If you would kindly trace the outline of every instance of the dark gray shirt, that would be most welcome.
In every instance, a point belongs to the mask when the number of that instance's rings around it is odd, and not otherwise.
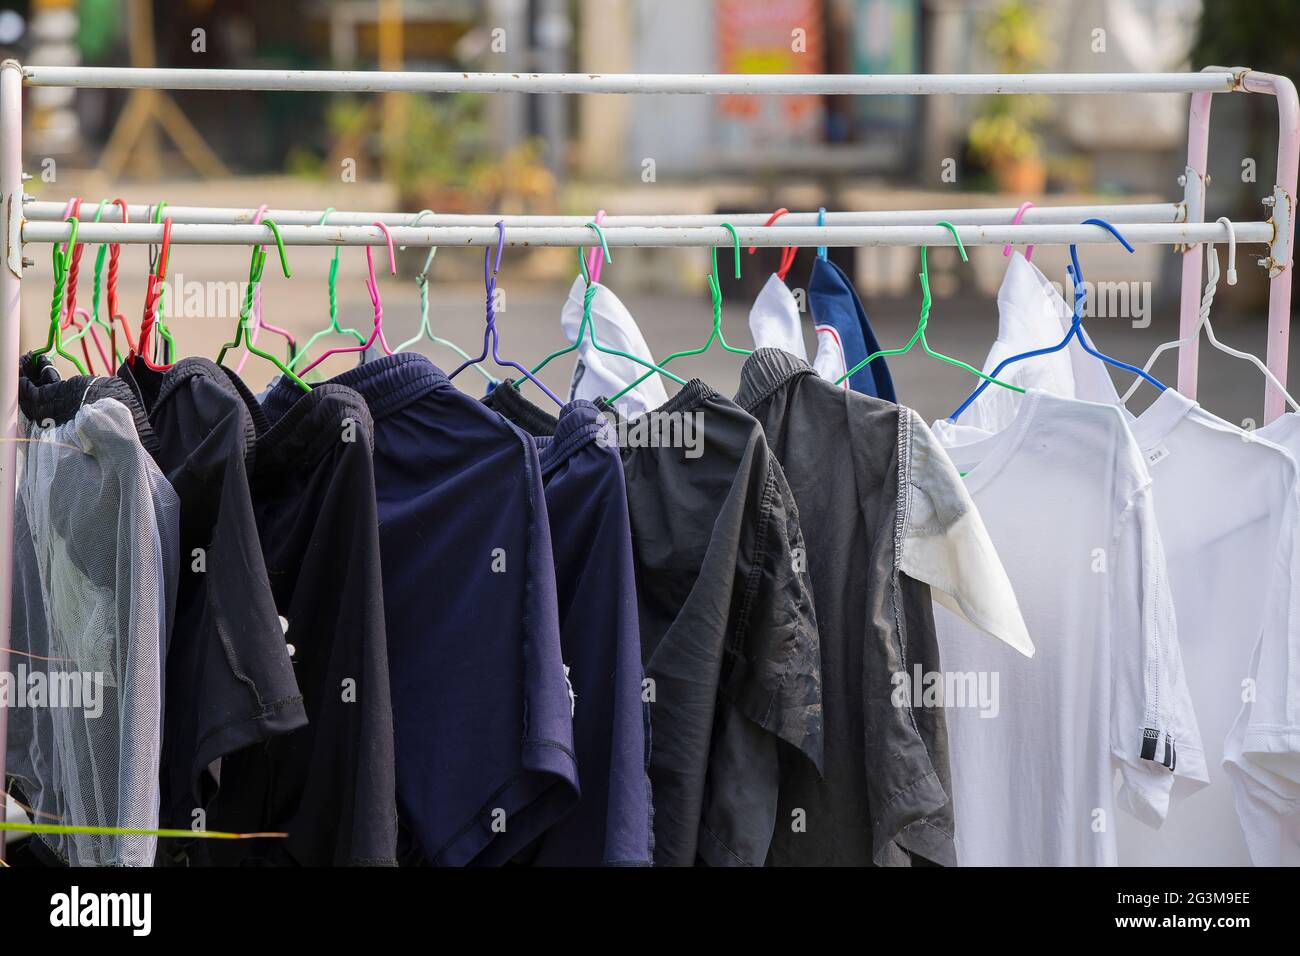
[[[823,685],[825,744],[824,776],[794,763],[783,776],[769,865],[908,865],[915,862],[955,865],[951,787],[943,707],[915,701],[912,691],[923,675],[941,673],[929,584],[945,587],[942,601],[990,632],[1018,640],[1024,631],[1013,594],[961,479],[915,411],[828,383],[802,360],[777,349],[760,349],[746,361],[736,401],[759,420],[772,451],[781,462],[798,508],[817,611]]]

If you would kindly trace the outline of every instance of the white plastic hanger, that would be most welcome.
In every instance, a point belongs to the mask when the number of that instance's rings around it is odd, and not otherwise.
[[[1158,347],[1142,368],[1148,371],[1163,352],[1195,342],[1201,330],[1205,330],[1207,338],[1212,346],[1224,353],[1250,362],[1260,370],[1268,380],[1283,396],[1293,411],[1300,412],[1300,406],[1258,356],[1237,350],[1222,343],[1216,338],[1209,320],[1209,314],[1216,291],[1220,273],[1218,255],[1213,243],[1206,243],[1207,279],[1201,303],[1197,326],[1187,338],[1166,343]],[[1217,222],[1226,225],[1229,237],[1229,246],[1227,280],[1229,285],[1235,285],[1237,281],[1236,265],[1236,239],[1233,224],[1227,217],[1220,217]],[[1138,377],[1122,397],[1121,402],[1126,403],[1144,381]]]

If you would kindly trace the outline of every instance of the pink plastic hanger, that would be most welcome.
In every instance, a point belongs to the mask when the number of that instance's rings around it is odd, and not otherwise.
[[[289,343],[292,359],[292,352],[296,350],[295,339],[291,332],[265,322],[263,318],[262,303],[262,288],[260,283],[254,291],[253,320],[250,337],[250,342],[256,345],[259,332],[263,328],[281,336]],[[268,209],[268,205],[262,205],[256,210],[251,224],[259,224]],[[245,351],[235,368],[236,373],[242,373],[244,365],[252,353]]]
[[[595,284],[599,282],[602,267],[604,259],[604,249],[598,244],[588,254],[588,273],[590,277],[590,284]],[[598,226],[602,223],[607,211],[601,208],[596,215],[594,221]]]
[[[382,306],[373,259],[372,247],[367,245],[365,250],[367,259],[368,275],[366,283],[374,309],[374,323],[370,337],[365,343],[353,346],[342,346],[329,349],[318,358],[300,370],[299,374],[302,378],[315,367],[334,354],[364,352],[378,339],[385,354],[390,355],[394,354],[384,338],[382,323],[383,315]],[[396,275],[395,256],[393,240],[387,226],[380,221],[372,224],[381,229],[386,237],[390,266],[390,274]]]
[[[1019,225],[1023,216],[1028,209],[1034,206],[1034,202],[1026,201],[1020,206],[1012,220],[1012,225]],[[1027,261],[1031,260],[1034,246],[1031,244],[1026,246],[1025,257]],[[1009,257],[1013,247],[1011,243],[1004,246],[1003,253],[1004,257]]]

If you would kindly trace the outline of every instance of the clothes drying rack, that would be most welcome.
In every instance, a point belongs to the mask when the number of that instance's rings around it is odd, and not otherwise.
[[[1213,94],[1243,92],[1270,95],[1278,101],[1279,131],[1275,186],[1262,200],[1270,214],[1264,221],[1235,223],[1236,241],[1268,246],[1258,262],[1270,275],[1267,365],[1280,382],[1286,381],[1297,176],[1300,166],[1300,100],[1289,78],[1242,68],[1209,67],[1198,73],[895,75],[784,75],[456,73],[178,69],[27,66],[10,59],[0,63],[0,387],[0,428],[9,439],[0,450],[0,675],[9,673],[21,306],[25,243],[65,242],[71,233],[60,204],[28,200],[23,191],[22,94],[23,86],[112,89],[414,93],[649,94],[964,95],[1190,93],[1188,149],[1180,202],[1030,208],[1014,226],[1015,209],[999,208],[825,213],[823,226],[815,213],[790,213],[768,228],[762,215],[608,216],[602,221],[608,246],[709,247],[731,245],[730,222],[744,246],[952,246],[954,236],[937,221],[952,221],[964,245],[1055,245],[1113,242],[1102,227],[1077,224],[1090,216],[1121,224],[1131,243],[1172,244],[1182,253],[1180,339],[1195,330],[1201,296],[1202,256],[1195,254],[1201,243],[1228,241],[1228,227],[1204,221],[1210,109]],[[286,246],[382,245],[387,241],[376,221],[389,226],[394,243],[416,246],[495,245],[495,222],[505,219],[507,244],[582,247],[599,241],[582,216],[423,215],[403,213],[331,212],[329,225],[320,225],[322,210],[274,210],[263,213],[278,224]],[[252,209],[168,206],[172,244],[266,245],[275,241],[268,226],[253,224]],[[99,223],[80,223],[78,242],[158,245],[164,227],[147,223],[149,207],[133,206],[124,224],[116,207],[106,207]],[[1195,397],[1198,347],[1195,341],[1179,349],[1178,391]],[[1270,385],[1265,388],[1265,420],[1283,413],[1283,396]],[[7,707],[0,707],[0,786],[4,777]]]

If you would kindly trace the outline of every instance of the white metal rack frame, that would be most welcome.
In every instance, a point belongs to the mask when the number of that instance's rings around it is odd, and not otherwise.
[[[1289,78],[1242,68],[1211,67],[1197,73],[969,75],[781,75],[454,73],[157,69],[24,66],[10,59],[0,64],[0,430],[8,440],[0,443],[0,674],[8,673],[17,438],[17,386],[24,244],[66,241],[70,231],[59,204],[32,200],[23,193],[22,94],[23,86],[134,89],[240,91],[395,92],[428,93],[466,91],[492,93],[929,95],[1190,93],[1188,161],[1181,177],[1182,202],[1032,208],[1013,226],[1014,208],[829,212],[819,227],[816,213],[790,213],[768,228],[762,215],[610,216],[603,221],[609,246],[725,246],[733,241],[721,222],[734,225],[742,246],[821,245],[872,246],[954,245],[953,236],[936,221],[951,221],[966,245],[1105,243],[1113,241],[1105,229],[1078,224],[1090,216],[1125,225],[1124,234],[1134,243],[1172,244],[1182,252],[1180,338],[1194,330],[1201,296],[1200,243],[1228,241],[1227,228],[1204,220],[1210,107],[1213,94],[1243,92],[1272,95],[1279,106],[1279,137],[1275,184],[1263,201],[1272,213],[1266,221],[1236,224],[1236,241],[1268,246],[1259,262],[1270,274],[1267,365],[1281,382],[1286,379],[1297,178],[1300,167],[1300,100]],[[332,212],[325,226],[319,210],[268,210],[287,245],[378,245],[387,241],[375,221],[390,227],[394,242],[417,246],[488,245],[497,242],[496,220],[505,219],[508,245],[592,246],[599,240],[579,216],[423,215],[408,213]],[[252,224],[252,209],[168,207],[174,244],[270,244],[270,227]],[[157,244],[163,227],[147,223],[149,207],[132,205],[125,225],[116,207],[106,207],[100,223],[81,222],[78,240],[93,243]],[[1194,344],[1180,349],[1178,391],[1195,396],[1197,348]],[[1265,418],[1270,421],[1283,411],[1283,397],[1270,386],[1265,395]],[[4,780],[6,707],[0,707],[0,783]]]

